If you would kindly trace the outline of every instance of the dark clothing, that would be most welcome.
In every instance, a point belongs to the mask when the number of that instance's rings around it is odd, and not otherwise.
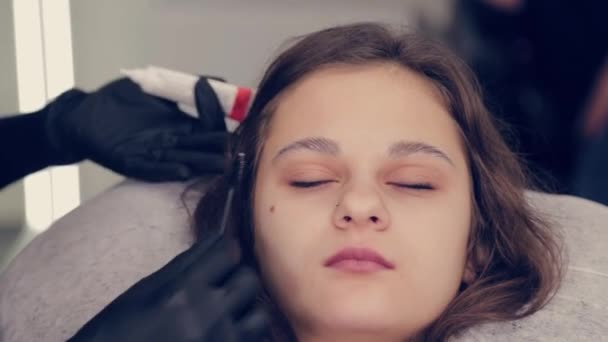
[[[599,70],[608,56],[608,2],[587,0],[577,1],[528,0],[522,10],[512,14],[500,12],[477,0],[461,1],[460,13],[470,27],[470,33],[476,37],[477,44],[465,52],[465,56],[476,72],[487,94],[488,105],[498,118],[508,123],[514,130],[515,139],[506,138],[512,146],[528,160],[533,171],[539,176],[545,178],[546,172],[557,181],[556,190],[566,192],[570,190],[576,157],[579,149],[581,117],[583,106],[595,82]]]
[[[47,113],[52,108],[48,105],[34,113],[9,117],[0,119],[0,188],[5,186],[27,175],[53,165],[65,164],[60,155],[50,146],[45,125]],[[84,93],[74,91],[68,99],[64,98],[61,106],[63,110],[69,110],[77,106],[84,97]],[[76,162],[80,159],[74,159],[69,162]]]
[[[19,179],[28,174],[35,172],[44,168],[51,164],[49,151],[44,148],[45,144],[43,136],[43,130],[44,120],[40,114],[34,114],[30,115],[23,115],[0,119],[0,164],[0,188],[5,186]],[[23,135],[23,132],[32,132],[32,134]]]
[[[608,130],[604,130],[603,134],[599,138],[585,143],[585,152],[578,161],[578,166],[575,179],[574,187],[575,195],[608,205]]]

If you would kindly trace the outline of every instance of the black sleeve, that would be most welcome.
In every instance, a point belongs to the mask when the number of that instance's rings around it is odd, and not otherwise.
[[[0,118],[0,188],[1,188],[27,175],[52,165],[54,156],[47,142],[45,130],[45,108],[40,111],[30,114],[18,115],[4,118]]]

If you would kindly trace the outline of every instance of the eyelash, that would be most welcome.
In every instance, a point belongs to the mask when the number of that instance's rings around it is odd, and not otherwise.
[[[435,189],[432,184],[428,183],[406,183],[408,184],[400,183],[387,183],[390,185],[397,186],[395,187],[401,188],[405,188],[413,190],[422,191],[426,191],[433,190]]]
[[[294,181],[290,182],[290,185],[294,187],[301,188],[310,188],[322,185],[327,183],[334,182],[330,180],[323,180],[321,181],[309,181],[311,182],[303,181]]]
[[[397,183],[391,182],[386,184],[395,186],[399,188],[406,188],[411,190],[422,191],[427,191],[436,189],[429,183],[412,183],[414,184],[406,183]],[[297,188],[311,188],[319,186],[328,183],[335,181],[329,180],[322,180],[320,181],[309,181],[311,182],[303,181],[294,181],[290,182],[290,185]]]

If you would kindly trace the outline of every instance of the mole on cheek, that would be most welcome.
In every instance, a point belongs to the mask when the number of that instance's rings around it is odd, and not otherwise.
[[[270,210],[271,213],[274,213],[275,209],[275,207],[276,206],[272,205],[269,210]]]

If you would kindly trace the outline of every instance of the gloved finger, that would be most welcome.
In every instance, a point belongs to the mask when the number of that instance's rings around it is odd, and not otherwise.
[[[224,157],[222,153],[214,153],[206,151],[201,151],[178,149],[154,149],[151,154],[151,160],[157,160],[163,162],[176,162],[184,164],[197,164],[204,163],[208,161],[216,161],[218,160],[223,161]]]
[[[226,163],[226,159],[224,154],[199,152],[195,151],[181,150],[169,149],[171,150],[158,150],[153,152],[152,160],[157,160],[166,163],[178,163],[187,166],[192,170],[196,170],[198,173],[205,172],[212,172],[216,173],[224,170]]]
[[[224,174],[227,167],[226,162],[223,158],[221,159],[210,163],[207,161],[200,163],[187,165],[192,171],[194,177],[198,176],[202,176],[217,175]]]
[[[189,248],[170,261],[163,270],[166,276],[172,275],[173,279],[175,276],[184,274],[194,263],[209,253],[213,254],[213,251],[209,252],[210,249],[215,247],[221,249],[226,248],[225,243],[225,238],[221,236],[208,234],[209,236],[204,237],[196,242]]]
[[[152,182],[175,181],[181,181],[186,180],[192,177],[192,170],[185,165],[177,162],[152,161],[139,157],[135,157],[129,158],[124,162],[124,168],[121,172],[129,177]]]
[[[236,253],[232,253],[231,249],[225,236],[219,236],[214,232],[210,232],[209,239],[217,239],[218,241],[209,247],[203,254],[199,255],[197,260],[190,265],[180,277],[176,281],[175,286],[180,287],[187,287],[191,293],[196,294],[200,289],[201,285],[218,286],[222,284],[238,266],[239,262],[239,257]]]
[[[165,125],[162,129],[158,129],[159,133],[172,137],[177,136],[187,136],[200,131],[200,124],[197,119],[192,118],[188,116],[178,118],[174,123]]]
[[[199,240],[192,246],[179,254],[158,270],[142,279],[122,295],[128,294],[134,299],[139,298],[146,298],[153,292],[162,288],[181,275],[213,245],[217,243],[221,243],[220,239],[212,237]]]
[[[188,135],[176,137],[176,141],[174,145],[176,148],[201,150],[213,152],[218,152],[222,153],[226,151],[226,147],[230,136],[230,133],[219,131],[217,132],[211,132],[195,133]]]
[[[268,332],[271,320],[267,310],[260,305],[256,305],[251,312],[247,313],[241,320],[237,322],[237,328],[239,332],[239,337],[241,341],[260,341]]]
[[[247,340],[241,340],[239,332],[235,329],[232,321],[227,319],[221,319],[213,324],[207,333],[201,341],[210,342],[243,342]]]
[[[261,289],[260,283],[258,278],[254,271],[247,267],[241,267],[228,279],[224,287],[225,292],[224,301],[225,306],[232,316],[236,319],[240,317],[252,307],[255,304],[257,295]]]

